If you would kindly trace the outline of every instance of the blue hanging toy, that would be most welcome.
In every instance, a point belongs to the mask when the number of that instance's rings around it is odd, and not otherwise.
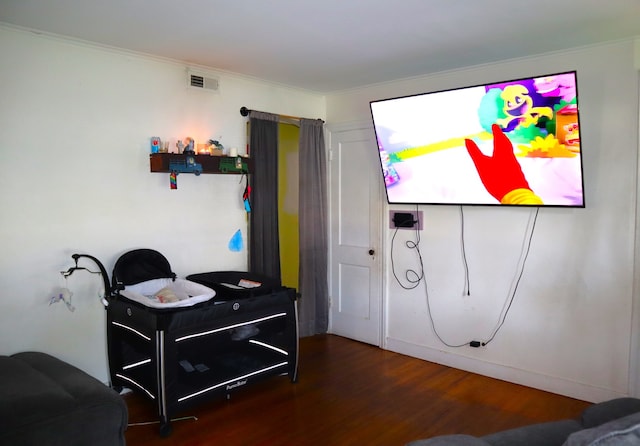
[[[242,196],[244,204],[245,210],[248,213],[252,212],[251,211],[250,201],[249,200],[251,191],[251,187],[248,180],[248,175],[244,174],[243,176],[244,176],[246,180],[246,184],[245,189]]]

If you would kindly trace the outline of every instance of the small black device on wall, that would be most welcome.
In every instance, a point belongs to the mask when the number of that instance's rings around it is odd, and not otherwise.
[[[417,221],[414,220],[414,216],[410,213],[404,212],[396,212],[393,220],[397,228],[412,228]]]
[[[391,210],[389,213],[389,229],[415,229],[422,230],[422,211],[395,211]]]

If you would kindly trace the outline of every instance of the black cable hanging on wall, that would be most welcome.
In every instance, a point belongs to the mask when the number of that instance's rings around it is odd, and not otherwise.
[[[531,246],[539,211],[537,207],[535,211],[531,216],[523,240],[520,259],[508,296],[504,304],[494,330],[487,340],[483,341],[473,340],[458,344],[450,344],[441,337],[437,329],[432,315],[427,280],[420,248],[420,237],[419,232],[416,228],[416,240],[406,242],[406,248],[415,249],[419,259],[420,267],[420,274],[410,269],[405,272],[405,277],[411,285],[403,285],[396,274],[393,257],[395,237],[397,233],[397,227],[392,238],[391,247],[391,262],[393,275],[397,282],[403,289],[408,290],[416,288],[420,281],[424,280],[427,310],[432,328],[438,340],[448,347],[455,348],[467,346],[477,347],[484,346],[492,342],[504,324],[514,301],[524,270]],[[465,294],[470,295],[469,272],[467,262],[464,235],[464,213],[461,206],[460,210],[461,222],[461,234],[463,263],[465,274]],[[416,277],[411,279],[410,274]]]

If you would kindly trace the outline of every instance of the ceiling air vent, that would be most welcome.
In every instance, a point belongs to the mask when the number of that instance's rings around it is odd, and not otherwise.
[[[188,73],[188,85],[193,88],[214,91],[218,91],[219,87],[219,80],[215,78],[202,76],[202,75],[192,73]]]

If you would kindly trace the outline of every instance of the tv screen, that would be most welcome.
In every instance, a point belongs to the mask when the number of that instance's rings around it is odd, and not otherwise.
[[[388,203],[395,204],[512,205],[566,207],[584,207],[583,176],[576,71],[570,71],[435,92],[371,101],[370,105]]]

